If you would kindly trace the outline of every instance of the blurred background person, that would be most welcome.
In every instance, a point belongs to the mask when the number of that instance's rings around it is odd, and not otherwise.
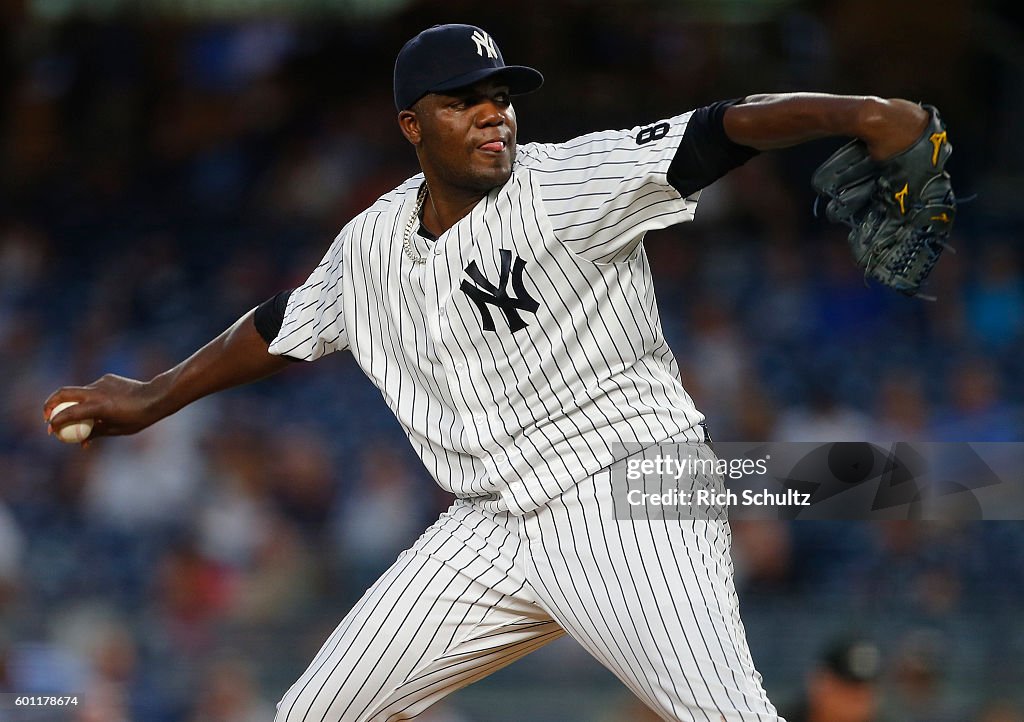
[[[815,667],[808,673],[803,698],[790,708],[781,710],[786,722],[882,722],[878,713],[880,705],[879,680],[882,669],[881,653],[877,645],[868,639],[851,639],[836,640],[826,649]]]

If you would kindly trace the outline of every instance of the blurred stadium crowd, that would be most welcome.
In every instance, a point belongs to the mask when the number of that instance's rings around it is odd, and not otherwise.
[[[83,452],[46,438],[41,403],[56,386],[89,382],[106,371],[144,379],[180,360],[266,296],[301,282],[346,220],[416,169],[392,119],[390,65],[403,40],[435,21],[469,21],[491,30],[509,61],[523,60],[546,72],[546,89],[518,103],[521,141],[566,139],[587,130],[633,126],[726,97],[801,89],[894,95],[936,103],[950,124],[955,186],[980,200],[963,207],[954,240],[961,253],[941,259],[928,303],[865,287],[839,232],[812,218],[808,177],[836,142],[762,156],[704,192],[696,222],[648,237],[665,326],[689,388],[720,440],[1020,441],[1024,427],[1024,279],[1019,234],[1024,211],[997,188],[1019,187],[1022,78],[1019,34],[997,20],[1011,4],[904,2],[905,21],[884,3],[734,3],[724,17],[701,12],[715,4],[532,2],[520,3],[513,23],[502,8],[420,3],[374,23],[269,19],[202,23],[144,16],[37,22],[9,8],[0,35],[0,692],[81,692],[84,704],[74,719],[110,722],[261,722],[354,599],[449,501],[428,479],[375,390],[343,354],[202,402],[134,438],[104,441]],[[1024,523],[977,523],[760,522],[735,525],[737,580],[754,657],[775,700],[797,694],[822,643],[851,628],[878,639],[883,650],[882,704],[889,718],[906,722],[1019,722],[1024,701]],[[557,646],[454,698],[434,720],[640,720],[613,680],[570,644]],[[588,690],[605,712],[537,696],[537,711],[511,692],[552,686]],[[517,699],[518,709],[492,711],[502,699]]]

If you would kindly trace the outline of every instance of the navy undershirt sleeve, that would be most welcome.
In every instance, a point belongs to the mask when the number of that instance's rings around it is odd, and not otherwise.
[[[759,153],[757,149],[736,143],[729,138],[724,129],[724,114],[729,107],[740,103],[742,98],[717,102],[695,110],[689,119],[679,147],[667,173],[669,182],[684,198],[705,187]]]
[[[294,289],[289,289],[279,293],[260,304],[254,311],[253,321],[257,331],[269,346],[279,333],[283,322],[288,300]],[[300,360],[287,356],[283,357],[295,361]]]

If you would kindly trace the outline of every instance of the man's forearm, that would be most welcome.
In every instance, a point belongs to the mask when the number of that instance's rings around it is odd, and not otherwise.
[[[156,377],[149,382],[156,394],[155,409],[162,418],[175,412],[192,402],[209,394],[262,379],[290,365],[289,359],[269,354],[267,344],[253,323],[253,311],[240,318],[236,323],[180,364]]]
[[[872,156],[880,161],[902,151],[916,140],[927,124],[928,112],[918,105],[902,99],[886,100],[872,96],[843,96],[813,93],[750,95],[742,103],[728,108],[723,119],[726,133],[734,142],[761,150],[781,148],[828,136],[849,136],[864,140]]]
[[[193,401],[218,391],[255,381],[275,373],[289,364],[290,360],[269,354],[267,342],[253,324],[253,312],[249,312],[229,328],[182,363],[146,382],[108,374],[85,386],[65,386],[56,391],[44,402],[44,415],[52,429],[90,418],[94,423],[88,444],[94,437],[133,434],[174,413]],[[63,402],[75,402],[57,414],[53,414],[53,409]]]

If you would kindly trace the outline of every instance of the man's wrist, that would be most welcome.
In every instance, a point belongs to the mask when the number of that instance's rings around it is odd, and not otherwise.
[[[927,111],[919,105],[902,99],[883,99],[872,96],[865,97],[858,112],[857,124],[858,128],[856,135],[866,143],[870,154],[876,160],[885,160],[907,149],[916,141],[927,126],[929,116]]]
[[[144,400],[143,407],[147,416],[152,419],[149,423],[154,423],[176,412],[186,404],[174,404],[172,390],[180,374],[180,369],[176,367],[155,376],[144,384],[143,394]]]

